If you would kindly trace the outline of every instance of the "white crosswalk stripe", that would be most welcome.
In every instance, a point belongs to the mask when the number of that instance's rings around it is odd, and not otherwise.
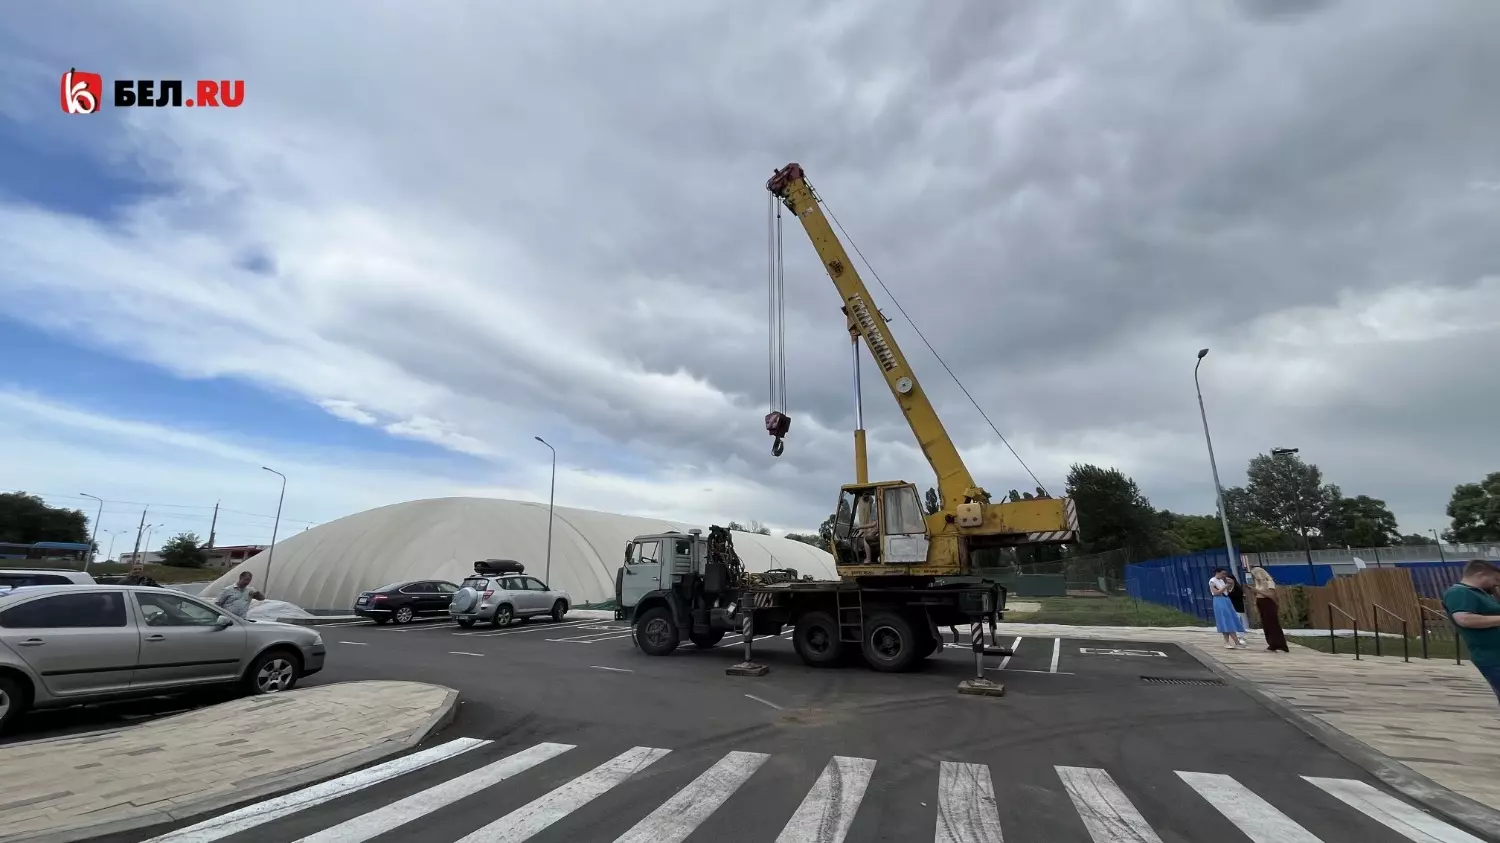
[[[1102,769],[1058,766],[1056,770],[1074,806],[1094,843],[1161,843],[1160,839],[1108,773]]]
[[[338,817],[324,827],[305,818],[298,823],[299,843],[364,843],[385,835],[431,839],[431,828],[418,821],[456,806],[464,826],[442,823],[456,843],[522,843],[573,815],[669,754],[670,750],[637,745],[498,818],[499,810],[486,814],[484,793],[528,774],[565,778],[577,746],[546,741],[464,771],[426,777],[436,785],[396,792],[406,794],[353,816],[333,804],[324,809]],[[738,794],[772,758],[762,752],[730,751],[705,768],[690,764],[697,776],[667,796],[646,782],[664,780],[673,769],[621,790],[620,799],[647,800],[655,809],[621,833],[602,806],[591,812],[588,839],[614,839],[616,843],[684,843],[727,805],[762,816]],[[460,738],[403,757],[233,811],[150,839],[147,843],[211,843],[255,829],[256,839],[288,841],[292,836],[261,827],[426,768],[490,745],[492,741]],[[1036,831],[1024,815],[1039,803],[1031,799],[997,800],[990,766],[942,760],[937,768],[935,800],[911,792],[912,770],[899,768],[902,798],[880,808],[921,806],[923,827],[934,829],[934,843],[1003,843],[1002,822],[1017,821],[1022,838]],[[776,838],[777,843],[843,843],[857,818],[878,765],[873,759],[835,755],[825,764]],[[1252,843],[1320,843],[1320,838],[1232,776],[1218,773],[1175,771],[1179,781],[1144,804],[1156,811],[1186,799],[1202,798]],[[1302,777],[1302,816],[1317,817],[1333,807],[1366,817],[1410,843],[1480,843],[1479,839],[1361,780]],[[1086,832],[1092,843],[1162,843],[1162,839],[1127,794],[1133,785],[1100,768],[1059,765],[1053,768],[1078,820],[1068,839]],[[1221,837],[1224,829],[1201,830],[1204,839]],[[1368,843],[1394,843],[1395,837],[1376,837]],[[1175,827],[1169,839],[1184,839]],[[579,760],[573,771],[590,762]]]
[[[461,839],[460,843],[521,843],[614,787],[667,754],[670,750],[645,747],[635,747]]]
[[[935,837],[936,843],[1002,843],[1003,838],[989,769],[986,765],[948,762],[940,764],[938,803]]]
[[[1179,771],[1178,775],[1255,843],[1322,843],[1319,839],[1260,797],[1228,775]]]
[[[1353,780],[1309,777],[1302,777],[1336,798],[1416,843],[1482,843],[1479,838],[1451,826],[1363,782]]]
[[[575,747],[566,744],[542,743],[403,799],[375,811],[363,814],[348,821],[301,839],[300,843],[360,843],[431,813],[525,771]]]
[[[842,843],[860,804],[876,764],[874,760],[853,757],[835,756],[826,766],[781,833],[776,839],[776,843]]]

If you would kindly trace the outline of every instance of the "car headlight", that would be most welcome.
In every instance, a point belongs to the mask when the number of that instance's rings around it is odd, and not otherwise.
[[[323,646],[323,640],[321,634],[314,632],[312,646]]]

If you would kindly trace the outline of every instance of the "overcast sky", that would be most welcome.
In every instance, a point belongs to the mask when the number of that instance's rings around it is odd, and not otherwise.
[[[79,491],[109,498],[103,528],[132,530],[148,502],[170,531],[206,528],[215,499],[232,509],[219,541],[266,541],[280,483],[262,464],[289,475],[283,532],[384,503],[454,493],[546,500],[551,454],[533,436],[557,446],[559,503],[697,522],[758,519],[778,529],[813,529],[852,476],[848,343],[837,296],[800,228],[788,226],[786,248],[790,440],[777,460],[760,425],[766,406],[766,176],[797,160],[894,294],[1050,489],[1075,461],[1119,466],[1162,508],[1212,512],[1212,487],[1191,379],[1196,350],[1213,348],[1200,373],[1225,485],[1241,484],[1247,458],[1276,446],[1296,446],[1346,492],[1387,499],[1407,532],[1443,526],[1451,487],[1498,470],[1500,231],[1500,5],[1488,0],[1317,2],[596,2],[350,3],[84,2],[0,5],[0,490],[25,489],[94,511]],[[116,78],[245,80],[239,109],[113,108],[81,117],[59,109],[59,78],[70,66]],[[980,483],[994,492],[1034,486],[877,287],[878,300]],[[932,485],[932,475],[871,366],[866,377],[872,475]]]

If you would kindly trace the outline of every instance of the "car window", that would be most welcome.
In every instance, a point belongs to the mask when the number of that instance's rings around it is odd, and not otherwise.
[[[547,587],[539,580],[528,576],[525,580],[528,590],[539,591],[546,591]]]
[[[482,591],[489,588],[489,579],[485,577],[466,577],[462,584],[463,587],[475,589],[477,591]]]
[[[141,609],[143,619],[148,626],[158,627],[167,626],[214,626],[220,616],[218,612],[203,605],[180,596],[166,593],[137,593],[135,597]]]
[[[0,573],[0,587],[9,587],[13,588],[27,586],[72,584],[71,580],[64,576],[48,574],[34,574]]]
[[[659,541],[650,541],[640,542],[635,545],[634,552],[631,559],[630,564],[634,565],[647,564],[655,564],[658,557]]]
[[[458,587],[451,583],[445,582],[435,582],[436,589],[440,594],[450,595],[456,593],[458,589]]]
[[[398,589],[400,593],[409,595],[422,593],[427,590],[424,583],[418,582],[412,582],[404,585]]]
[[[518,577],[506,577],[501,580],[501,588],[508,591],[516,591],[525,590],[525,586]]]
[[[11,629],[46,629],[123,627],[128,624],[123,595],[119,592],[93,592],[91,593],[55,595],[29,601],[0,612],[0,627]]]

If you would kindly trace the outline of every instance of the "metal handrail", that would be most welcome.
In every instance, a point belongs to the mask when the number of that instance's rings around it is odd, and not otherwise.
[[[1404,617],[1393,612],[1378,604],[1372,603],[1372,608],[1377,611],[1373,615],[1375,626],[1375,644],[1377,657],[1381,655],[1381,645],[1380,612],[1397,619],[1401,625],[1403,645],[1403,662],[1409,662],[1409,646],[1408,623]]]
[[[1422,636],[1423,658],[1428,658],[1428,645],[1427,638],[1428,628],[1426,620],[1428,614],[1438,617],[1448,624],[1453,631],[1455,642],[1455,656],[1457,664],[1462,664],[1462,651],[1463,647],[1462,638],[1456,626],[1447,615],[1424,605],[1419,604],[1419,608],[1422,612],[1421,616],[1423,620],[1422,627]]]
[[[1358,619],[1343,609],[1330,602],[1328,608],[1331,651],[1337,654],[1337,639],[1333,623],[1333,611],[1337,611],[1352,622],[1355,651],[1355,659],[1360,660]]]

